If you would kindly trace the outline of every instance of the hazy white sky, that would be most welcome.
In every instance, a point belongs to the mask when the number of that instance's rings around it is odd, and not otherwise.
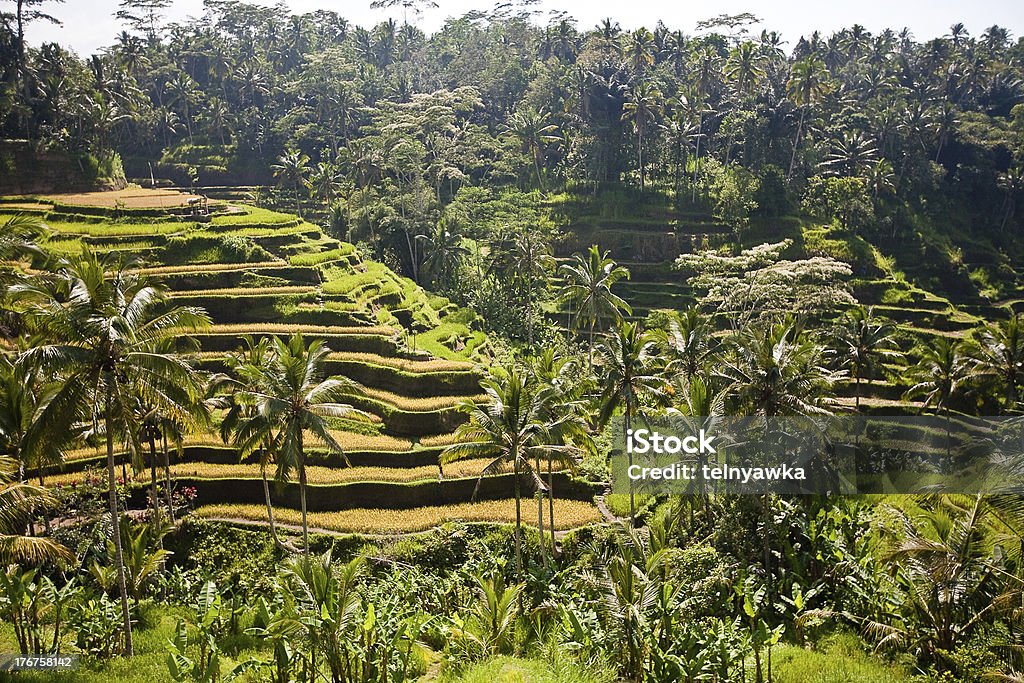
[[[563,10],[577,18],[581,28],[589,28],[605,17],[611,17],[627,29],[642,25],[652,28],[660,18],[670,27],[693,33],[695,22],[722,13],[752,12],[763,19],[761,27],[779,31],[790,48],[799,37],[817,29],[825,33],[859,22],[873,32],[888,27],[898,29],[908,26],[918,40],[944,35],[952,23],[962,21],[973,36],[995,23],[1008,28],[1015,38],[1024,33],[1024,0],[861,0],[857,2],[826,0],[721,0],[711,3],[682,0],[675,2],[643,0],[628,2],[605,0],[540,0],[541,21],[552,11]],[[63,21],[62,27],[37,24],[30,27],[29,42],[57,41],[72,47],[84,56],[111,42],[121,28],[113,15],[119,0],[67,0],[64,4],[47,3],[43,6]],[[293,12],[306,12],[320,8],[334,10],[356,24],[371,25],[388,16],[384,11],[370,9],[370,0],[284,0]],[[494,6],[495,0],[437,0],[440,7],[423,16],[420,23],[428,31],[436,29],[449,16],[459,16],[470,10],[487,10]],[[168,18],[179,22],[202,13],[202,0],[174,0]],[[260,4],[273,5],[274,0],[255,0]],[[0,0],[0,7],[7,8],[11,0]]]

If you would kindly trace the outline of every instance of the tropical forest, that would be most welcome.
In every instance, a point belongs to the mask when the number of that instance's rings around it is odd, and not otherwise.
[[[345,2],[303,14],[296,3],[207,0],[185,21],[172,0],[111,0],[94,4],[120,27],[90,52],[36,37],[70,14],[74,0],[0,0],[0,681],[166,683],[980,683],[1024,680],[1024,40],[996,23],[981,31],[956,22],[932,36],[898,26],[784,34],[753,14],[720,14],[686,26],[632,26],[629,6],[597,24],[517,0],[426,23],[449,9],[428,0],[376,0],[377,24],[347,19]],[[632,433],[642,427],[686,424],[705,439],[729,419],[817,426],[806,491],[634,487]],[[836,459],[849,451],[870,472],[914,470],[915,485],[839,488]],[[994,487],[952,485],[944,473],[994,442],[1001,469]],[[836,421],[859,425],[852,441],[829,437]],[[888,434],[897,449],[865,449],[871,434]]]

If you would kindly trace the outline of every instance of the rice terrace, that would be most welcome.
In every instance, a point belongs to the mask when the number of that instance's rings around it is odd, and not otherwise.
[[[381,0],[340,13],[287,0],[272,6],[227,0],[98,0],[90,10],[58,0],[0,0],[0,682],[250,683],[968,683],[1024,681],[1024,38],[1020,11],[984,0],[933,26],[941,10],[908,0],[917,24],[903,28],[868,6],[824,10],[801,0],[774,0],[753,13],[693,16],[694,8],[638,4],[634,17],[596,17],[585,3],[511,2],[453,17],[444,2]]]

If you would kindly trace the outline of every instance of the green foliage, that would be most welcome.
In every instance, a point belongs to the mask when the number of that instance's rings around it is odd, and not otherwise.
[[[492,658],[470,667],[455,678],[447,679],[454,683],[518,683],[524,681],[539,683],[610,683],[614,678],[610,672],[563,661],[552,664],[543,660],[533,659],[521,659],[504,656]]]
[[[868,655],[865,647],[857,637],[846,634],[838,634],[824,639],[813,649],[785,644],[778,646],[773,653],[773,679],[779,683],[800,683],[812,680],[822,683],[899,683],[914,680],[904,668],[883,662]]]

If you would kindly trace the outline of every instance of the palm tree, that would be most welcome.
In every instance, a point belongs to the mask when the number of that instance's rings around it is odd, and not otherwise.
[[[506,130],[520,141],[523,152],[529,156],[533,164],[539,188],[543,194],[545,189],[542,171],[546,145],[560,141],[557,125],[550,123],[546,112],[529,109],[515,112],[508,120]]]
[[[763,66],[764,56],[758,45],[750,41],[745,41],[731,51],[725,67],[725,76],[736,84],[737,91],[742,95],[749,95],[754,89],[757,83],[765,74]]]
[[[800,115],[792,152],[787,178],[792,176],[805,116],[808,108],[822,98],[828,91],[828,72],[824,63],[816,57],[809,57],[795,63],[792,68],[787,87],[789,95],[800,109]]]
[[[588,403],[586,393],[591,385],[590,377],[580,371],[576,361],[570,357],[557,355],[552,347],[548,347],[532,359],[530,369],[534,382],[545,388],[542,420],[548,425],[549,440],[553,446],[543,453],[547,462],[547,492],[552,550],[555,547],[554,497],[553,465],[557,461],[563,466],[574,467],[576,458],[581,451],[594,452],[595,446],[589,423]],[[538,461],[535,467],[539,473],[540,465]]]
[[[515,237],[510,261],[513,268],[513,279],[517,282],[519,290],[525,294],[526,302],[527,342],[532,346],[534,342],[535,312],[537,294],[547,291],[548,277],[555,269],[555,261],[552,255],[550,246],[542,233],[532,226],[525,226]]]
[[[44,561],[69,562],[74,560],[74,556],[67,548],[48,537],[30,536],[23,535],[25,520],[30,517],[37,508],[51,504],[52,500],[45,488],[18,481],[19,463],[13,458],[0,455],[0,563],[6,566],[10,563],[39,563]]]
[[[649,127],[654,126],[663,110],[663,94],[651,81],[645,80],[639,82],[632,88],[626,101],[623,105],[622,117],[631,123],[638,140],[638,165],[640,176],[641,193],[645,188],[645,170],[643,153],[644,143],[644,137]]]
[[[632,68],[634,73],[641,77],[646,68],[654,64],[655,58],[655,51],[654,37],[648,29],[641,27],[625,35],[623,42],[622,53]]]
[[[262,382],[264,370],[267,366],[271,355],[270,337],[261,337],[257,342],[245,335],[242,348],[228,355],[226,362],[230,374],[216,376],[211,383],[210,392],[219,394],[210,399],[210,407],[223,411],[220,427],[220,436],[225,443],[232,442],[241,454],[249,455],[241,448],[247,430],[261,424],[256,405],[251,402],[239,401],[236,392],[248,389],[258,390]],[[260,469],[271,537],[277,547],[293,549],[281,541],[277,532],[267,473],[268,466],[274,462],[275,455],[271,447],[272,439],[266,438],[258,448]]]
[[[523,568],[521,542],[521,480],[524,475],[530,476],[538,492],[546,489],[530,458],[551,450],[556,445],[551,443],[551,425],[545,421],[548,389],[540,386],[518,367],[495,368],[490,376],[481,383],[488,400],[482,405],[467,401],[460,408],[469,415],[469,420],[458,427],[455,433],[457,442],[441,451],[439,466],[470,458],[491,458],[490,462],[481,472],[477,487],[484,476],[499,472],[510,466],[513,472],[516,513],[515,536],[516,571],[521,574]],[[542,515],[538,520],[542,539],[543,533]]]
[[[470,256],[471,251],[465,244],[464,236],[444,221],[439,221],[433,235],[418,235],[417,237],[427,243],[426,250],[427,255],[424,261],[424,268],[436,284],[443,290],[449,287],[465,261]]]
[[[831,174],[850,177],[860,177],[864,171],[869,171],[878,161],[878,151],[873,141],[868,138],[863,132],[857,131],[846,134],[844,138],[834,143],[831,152],[821,165]]]
[[[937,337],[932,344],[925,346],[918,364],[910,370],[915,383],[904,395],[908,398],[921,397],[925,405],[944,415],[946,439],[946,456],[948,461],[951,454],[951,422],[950,405],[963,389],[972,374],[972,361],[962,353],[961,341],[946,337]]]
[[[602,387],[598,423],[604,426],[614,413],[621,409],[624,416],[624,433],[628,435],[643,403],[649,400],[660,400],[664,394],[664,382],[657,370],[657,345],[653,335],[643,330],[640,323],[619,322],[613,332],[599,344],[597,363],[600,369]],[[631,478],[630,483],[630,519],[635,525],[635,492]],[[632,452],[627,448],[630,467],[633,463]]]
[[[274,172],[274,176],[280,184],[286,185],[291,187],[295,201],[296,213],[301,217],[301,205],[300,188],[304,186],[309,170],[309,157],[298,150],[292,149],[287,151],[278,158],[278,162],[270,167]]]
[[[61,446],[45,439],[35,424],[43,408],[52,396],[52,387],[42,385],[38,371],[33,368],[11,362],[8,358],[0,355],[0,452],[16,461],[19,466],[19,480],[23,482],[28,478],[27,470],[34,469],[38,474],[42,486],[42,468],[47,465],[63,462],[63,454]]]
[[[325,205],[330,206],[341,190],[342,173],[333,163],[321,162],[311,171],[307,183],[311,196],[322,201]]]
[[[836,339],[839,359],[855,382],[855,409],[860,412],[861,388],[861,381],[872,376],[882,360],[897,358],[901,356],[895,340],[895,327],[887,321],[879,321],[873,317],[871,307],[858,306],[846,314],[842,325],[837,332]]]
[[[705,377],[698,375],[686,376],[678,373],[673,379],[671,386],[674,397],[675,413],[672,418],[681,425],[680,433],[697,434],[701,432],[715,433],[725,411],[726,391],[716,390]],[[710,502],[706,487],[708,483],[701,477],[700,482],[700,493],[703,500],[706,522],[710,524]],[[697,453],[697,467],[700,472],[707,462],[707,453]]]
[[[1005,392],[1008,408],[1012,410],[1016,407],[1019,397],[1019,388],[1024,380],[1024,321],[1019,314],[1007,320],[986,325],[981,332],[978,341],[970,349],[977,374],[993,379],[1001,385]]]
[[[48,232],[46,225],[37,215],[19,213],[7,218],[0,227],[0,262],[14,261],[40,252],[37,241]]]
[[[321,340],[314,341],[307,346],[301,334],[296,332],[286,343],[277,337],[272,338],[270,354],[260,372],[252,378],[252,384],[234,392],[239,402],[253,404],[255,414],[239,426],[235,441],[243,457],[259,450],[271,450],[277,459],[277,479],[287,480],[293,468],[298,471],[303,533],[303,553],[309,554],[307,511],[307,485],[305,440],[308,435],[325,446],[332,452],[344,455],[342,446],[331,433],[328,420],[334,418],[352,418],[368,419],[368,415],[350,405],[338,402],[343,398],[359,392],[360,386],[349,378],[337,377],[323,379],[330,350]]]
[[[599,322],[609,318],[613,323],[622,319],[622,313],[631,314],[631,308],[623,299],[611,291],[613,284],[624,278],[629,280],[629,271],[608,257],[608,252],[601,253],[596,245],[592,245],[585,256],[576,253],[570,262],[562,265],[560,270],[566,282],[559,300],[570,303],[570,324],[573,329],[578,329],[581,322],[585,321],[588,327],[588,340],[589,358],[593,358],[595,329]],[[576,317],[572,318],[572,309],[576,310]]]
[[[713,329],[707,317],[702,314],[696,306],[692,306],[670,320],[666,328],[659,328],[654,333],[667,364],[666,373],[671,376],[678,375],[688,382],[701,372],[713,350],[714,338],[712,334]]]
[[[39,239],[46,234],[47,228],[44,222],[37,216],[29,214],[15,214],[0,224],[0,304],[6,299],[8,287],[24,275],[19,268],[10,266],[11,262],[17,262],[42,252],[38,245]],[[0,332],[5,332],[8,337],[15,337],[19,324],[18,316],[12,311],[10,306],[4,305],[0,310]]]
[[[933,659],[942,668],[946,653],[954,651],[979,631],[987,627],[998,612],[1020,604],[1020,580],[1004,571],[1004,560],[993,556],[991,527],[998,517],[1001,522],[1007,508],[1013,508],[1019,522],[1019,502],[979,496],[943,496],[916,517],[896,508],[890,510],[895,519],[896,538],[885,559],[894,569],[898,592],[892,621],[864,619],[864,630],[877,639],[879,648],[892,648]],[[1021,538],[1005,539],[1018,547]]]
[[[717,374],[728,384],[730,393],[739,406],[750,414],[766,417],[830,415],[829,405],[834,401],[830,398],[832,386],[843,375],[830,370],[825,366],[821,347],[807,339],[795,322],[789,320],[781,323],[752,326],[741,331],[732,343],[732,353]]]
[[[43,438],[57,445],[70,437],[71,427],[83,419],[92,425],[93,433],[106,435],[108,497],[123,620],[124,652],[131,657],[134,648],[121,542],[114,445],[115,432],[124,433],[131,454],[141,452],[133,409],[139,399],[170,413],[190,404],[188,388],[192,370],[186,361],[173,352],[186,339],[181,336],[209,325],[209,318],[200,309],[185,307],[165,308],[166,291],[139,274],[134,262],[122,263],[113,255],[99,257],[86,249],[81,256],[59,265],[56,289],[31,284],[15,286],[27,304],[26,315],[34,319],[44,342],[24,352],[20,361],[60,380],[58,388],[42,410],[35,425]]]

